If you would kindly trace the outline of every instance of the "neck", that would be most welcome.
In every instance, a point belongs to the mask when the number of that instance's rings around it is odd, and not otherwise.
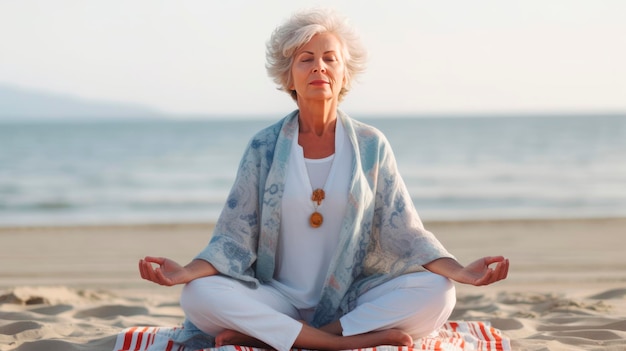
[[[313,133],[318,136],[320,136],[330,130],[334,130],[336,119],[337,103],[298,103],[299,112],[300,133]]]

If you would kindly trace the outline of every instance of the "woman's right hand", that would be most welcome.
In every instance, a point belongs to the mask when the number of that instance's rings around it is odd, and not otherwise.
[[[152,257],[148,256],[139,261],[139,269],[142,278],[151,281],[160,285],[171,286],[179,284],[184,284],[192,280],[191,276],[186,268],[174,261],[163,257]],[[153,266],[155,263],[157,267]]]

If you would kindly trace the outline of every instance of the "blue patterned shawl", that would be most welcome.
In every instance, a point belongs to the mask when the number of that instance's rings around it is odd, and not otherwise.
[[[388,142],[382,133],[371,126],[355,121],[339,110],[338,117],[342,121],[355,153],[349,192],[347,214],[343,222],[338,246],[330,267],[312,325],[321,326],[337,319],[354,308],[358,296],[367,290],[401,274],[424,270],[422,265],[442,257],[452,257],[433,235],[425,230],[404,184],[398,172],[394,156]],[[298,111],[294,111],[277,123],[257,133],[251,140],[242,158],[234,184],[219,218],[210,243],[196,258],[210,262],[223,274],[254,286],[270,281],[274,275],[276,250],[281,218],[281,201],[292,141],[298,132]]]

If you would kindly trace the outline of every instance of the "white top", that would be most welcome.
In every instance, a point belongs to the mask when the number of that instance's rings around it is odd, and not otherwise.
[[[296,137],[293,144],[286,177],[282,203],[281,230],[277,250],[274,279],[270,284],[283,293],[297,309],[310,309],[318,304],[331,261],[336,251],[343,219],[345,216],[354,155],[348,138],[341,122],[337,119],[335,138],[335,154],[322,159],[306,159]],[[311,199],[312,191],[317,188],[323,188],[326,196],[316,210],[324,216],[323,224],[317,228],[310,227],[309,217],[316,209]]]

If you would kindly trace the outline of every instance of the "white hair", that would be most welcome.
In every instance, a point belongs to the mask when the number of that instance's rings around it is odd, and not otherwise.
[[[317,8],[298,12],[293,15],[282,25],[276,28],[266,45],[266,67],[268,74],[278,86],[278,88],[290,94],[293,99],[297,99],[296,92],[289,89],[293,84],[291,69],[296,51],[311,40],[314,35],[322,33],[330,33],[336,36],[342,45],[343,55],[345,65],[346,83],[339,95],[340,101],[348,91],[354,78],[365,70],[365,63],[367,54],[356,32],[346,19],[330,9]]]

